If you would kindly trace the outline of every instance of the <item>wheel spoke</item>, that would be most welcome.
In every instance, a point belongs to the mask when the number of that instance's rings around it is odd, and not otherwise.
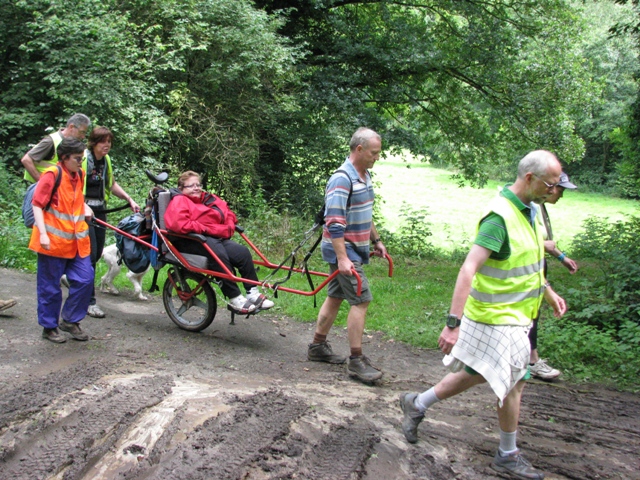
[[[207,309],[207,304],[198,298],[193,298],[193,306],[201,308],[205,310]]]
[[[177,315],[182,316],[188,309],[184,303],[182,303],[181,307],[176,311]]]

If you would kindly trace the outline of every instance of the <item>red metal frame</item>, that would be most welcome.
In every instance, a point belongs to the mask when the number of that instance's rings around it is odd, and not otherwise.
[[[309,270],[308,274],[326,278],[313,291],[306,291],[248,279],[234,275],[220,260],[213,250],[205,243],[191,236],[178,234],[161,229],[156,226],[156,231],[169,250],[188,271],[199,273],[207,277],[228,280],[235,282],[247,283],[268,288],[275,291],[282,291],[307,296],[314,296],[321,290],[334,278],[338,275],[339,270],[331,274]],[[192,241],[200,242],[207,253],[221,268],[222,272],[198,268],[190,264],[188,260],[181,254],[166,236],[168,235],[188,239]],[[146,241],[152,236],[148,234],[138,237],[123,231],[99,219],[94,218],[95,222],[139,243],[157,252],[160,250]],[[264,255],[243,232],[239,232],[241,237],[261,260],[253,260],[253,264],[264,266],[271,269],[275,269],[279,266],[271,262]],[[362,287],[362,280],[356,271],[351,269],[357,281],[357,296],[361,295]],[[301,273],[307,273],[304,269],[288,267],[283,265],[279,269]],[[389,277],[393,275],[393,262],[390,256],[386,254],[386,258],[389,263]]]

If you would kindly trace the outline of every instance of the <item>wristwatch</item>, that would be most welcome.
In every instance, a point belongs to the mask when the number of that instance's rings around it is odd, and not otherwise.
[[[461,319],[457,317],[457,316],[453,314],[449,314],[446,318],[446,326],[450,328],[455,328],[459,327],[461,323]]]

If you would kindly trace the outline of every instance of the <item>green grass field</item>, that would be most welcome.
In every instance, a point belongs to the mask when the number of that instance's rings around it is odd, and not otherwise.
[[[484,212],[489,200],[494,196],[502,184],[491,180],[482,190],[468,186],[461,188],[451,178],[451,171],[436,168],[424,163],[413,161],[406,163],[399,158],[379,160],[372,170],[375,181],[380,183],[376,191],[382,204],[381,210],[387,229],[394,232],[401,226],[401,220],[396,215],[404,202],[426,210],[429,216],[433,235],[432,239],[434,246],[449,250],[468,245],[474,235],[477,222]],[[567,190],[557,204],[548,206],[555,238],[561,246],[567,247],[575,235],[582,230],[583,221],[592,216],[606,217],[613,221],[619,220],[630,214],[640,215],[640,202],[609,197],[601,194],[583,193],[579,189],[573,191]]]

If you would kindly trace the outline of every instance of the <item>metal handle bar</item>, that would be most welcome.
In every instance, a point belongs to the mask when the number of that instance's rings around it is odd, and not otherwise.
[[[393,276],[393,272],[394,266],[392,258],[387,252],[384,257],[388,262],[389,263],[389,267],[388,276],[391,277]],[[377,255],[374,254],[374,252],[370,252],[370,258]]]

